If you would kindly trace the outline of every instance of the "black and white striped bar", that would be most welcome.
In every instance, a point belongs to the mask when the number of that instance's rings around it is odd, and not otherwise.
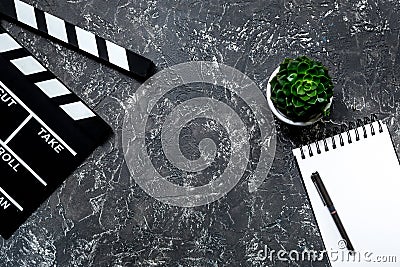
[[[39,89],[56,105],[68,115],[74,122],[83,131],[92,138],[96,139],[100,136],[106,135],[109,130],[109,127],[104,127],[104,121],[98,116],[74,94],[59,80],[14,39],[12,36],[7,33],[0,27],[0,54],[20,71],[29,80]],[[101,142],[105,140],[97,140]]]
[[[84,160],[92,151],[109,137],[111,130],[109,126],[25,49],[0,27],[0,158],[0,235],[8,239],[15,231],[54,191]]]
[[[0,0],[0,14],[6,18],[37,31],[46,37],[49,37],[84,53],[123,72],[128,73],[139,79],[146,79],[155,73],[155,66],[152,61],[144,57],[122,47],[114,43],[97,36],[90,32],[34,7],[26,3],[19,0]]]

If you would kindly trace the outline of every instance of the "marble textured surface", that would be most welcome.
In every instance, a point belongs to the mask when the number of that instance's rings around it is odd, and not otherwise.
[[[140,83],[120,73],[10,23],[2,22],[4,26],[65,83],[114,127],[115,135],[106,144],[98,149],[41,207],[19,230],[9,241],[0,240],[0,266],[212,266],[329,266],[327,262],[297,262],[263,261],[257,260],[257,252],[265,246],[275,250],[283,249],[287,250],[322,249],[323,245],[292,154],[291,149],[322,134],[322,124],[309,127],[304,131],[277,122],[277,151],[270,173],[258,191],[249,193],[236,188],[218,202],[195,208],[181,208],[166,205],[150,197],[135,183],[126,166],[121,145],[121,133],[126,101],[133,96]],[[344,122],[375,113],[389,124],[397,151],[400,151],[400,129],[398,125],[400,112],[400,49],[400,3],[396,0],[317,1],[285,0],[262,1],[232,0],[190,1],[130,0],[111,1],[99,0],[24,0],[40,8],[151,58],[160,69],[180,63],[196,60],[217,61],[238,69],[250,77],[260,88],[264,88],[269,76],[283,58],[305,54],[318,59],[328,66],[335,83],[335,98],[331,116],[324,126],[329,129]]]

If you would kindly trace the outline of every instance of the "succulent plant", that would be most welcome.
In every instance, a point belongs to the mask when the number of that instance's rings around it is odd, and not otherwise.
[[[333,95],[333,84],[331,78],[328,73],[328,69],[319,62],[311,59],[305,56],[302,56],[295,59],[285,59],[280,65],[279,73],[270,81],[271,89],[271,99],[277,109],[286,116],[295,121],[305,122],[321,114],[328,117],[330,110],[325,108]]]

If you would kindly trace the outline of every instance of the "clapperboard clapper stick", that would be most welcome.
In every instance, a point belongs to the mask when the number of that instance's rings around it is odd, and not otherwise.
[[[104,39],[88,31],[74,25],[28,4],[19,0],[0,0],[0,13],[4,18],[33,30],[50,39],[55,40],[86,55],[129,75],[139,80],[145,80],[154,74],[156,68],[152,61],[138,54],[124,48],[114,43]]]
[[[111,128],[96,114],[38,61],[11,36],[0,27],[0,174],[0,235],[7,240],[26,220],[64,181],[97,147],[106,141],[112,132]],[[6,0],[0,0],[2,4]]]

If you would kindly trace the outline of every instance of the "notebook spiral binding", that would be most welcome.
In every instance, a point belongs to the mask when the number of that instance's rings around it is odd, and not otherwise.
[[[383,133],[383,128],[381,122],[375,114],[372,114],[370,118],[368,117],[364,117],[364,120],[358,119],[355,121],[348,122],[347,124],[342,124],[340,128],[335,126],[333,129],[333,133],[322,139],[324,147],[323,149],[327,152],[330,150],[327,141],[328,138],[331,138],[332,144],[332,149],[336,149],[338,147],[336,143],[335,136],[338,135],[339,137],[339,145],[344,146],[346,141],[349,144],[353,143],[352,136],[351,138],[350,130],[354,130],[356,135],[355,141],[360,141],[360,134],[362,134],[364,138],[368,138],[368,131],[366,126],[369,126],[371,136],[374,136],[376,133],[373,123],[377,121],[379,130],[378,128],[379,133]],[[300,147],[301,157],[303,159],[307,158],[304,150],[308,150],[309,157],[314,157],[314,153],[311,144],[315,144],[317,154],[321,154],[322,152],[319,141],[315,141]],[[359,132],[358,128],[362,127],[362,132]],[[345,137],[341,136],[345,133]],[[346,136],[347,140],[345,141]]]

